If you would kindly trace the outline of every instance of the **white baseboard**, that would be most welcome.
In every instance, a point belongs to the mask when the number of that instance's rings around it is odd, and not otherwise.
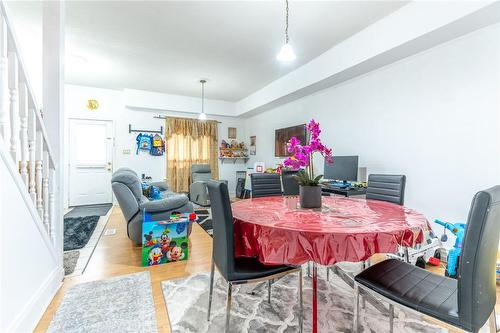
[[[62,285],[62,281],[64,277],[64,270],[60,267],[56,267],[33,295],[11,324],[7,329],[7,332],[13,332],[17,333],[24,332],[33,332],[43,314],[59,289]]]

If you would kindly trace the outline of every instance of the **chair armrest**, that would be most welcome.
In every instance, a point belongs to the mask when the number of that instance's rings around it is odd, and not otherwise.
[[[140,209],[145,211],[149,213],[166,211],[173,210],[181,207],[185,205],[189,202],[187,196],[180,194],[165,198],[160,200],[150,201],[146,201],[140,204]]]

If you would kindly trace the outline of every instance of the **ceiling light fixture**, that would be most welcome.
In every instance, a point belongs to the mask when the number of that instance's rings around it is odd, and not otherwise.
[[[199,120],[203,121],[207,119],[207,117],[204,111],[204,88],[206,81],[207,80],[202,79],[201,81],[200,79],[201,87],[201,112],[198,117],[198,121]]]
[[[293,50],[293,49],[289,43],[288,26],[289,28],[289,7],[288,0],[285,0],[286,5],[285,14],[285,43],[282,47],[278,55],[277,56],[277,60],[281,61],[282,62],[290,62],[296,59],[296,56]]]

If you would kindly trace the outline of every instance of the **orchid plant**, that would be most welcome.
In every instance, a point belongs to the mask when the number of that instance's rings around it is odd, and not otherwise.
[[[284,166],[296,170],[300,170],[296,177],[296,178],[300,185],[305,186],[317,186],[323,175],[314,176],[313,157],[314,153],[320,153],[328,163],[333,163],[332,150],[324,145],[319,138],[321,131],[319,123],[312,119],[308,124],[306,128],[308,133],[308,141],[306,145],[301,145],[300,140],[295,137],[290,138],[287,144],[287,149],[292,155],[283,162]]]

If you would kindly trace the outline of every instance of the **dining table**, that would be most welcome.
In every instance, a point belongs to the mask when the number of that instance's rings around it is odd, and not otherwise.
[[[312,331],[316,333],[318,328],[317,317],[317,265],[331,266],[339,262],[363,262],[376,253],[396,253],[400,247],[412,247],[423,241],[425,232],[430,228],[429,223],[425,216],[412,209],[389,202],[347,197],[322,197],[322,208],[308,209],[298,207],[296,198],[281,196],[255,198],[233,202],[232,207],[234,226],[234,250],[237,257],[254,257],[266,265],[291,265],[298,266],[312,261]]]

